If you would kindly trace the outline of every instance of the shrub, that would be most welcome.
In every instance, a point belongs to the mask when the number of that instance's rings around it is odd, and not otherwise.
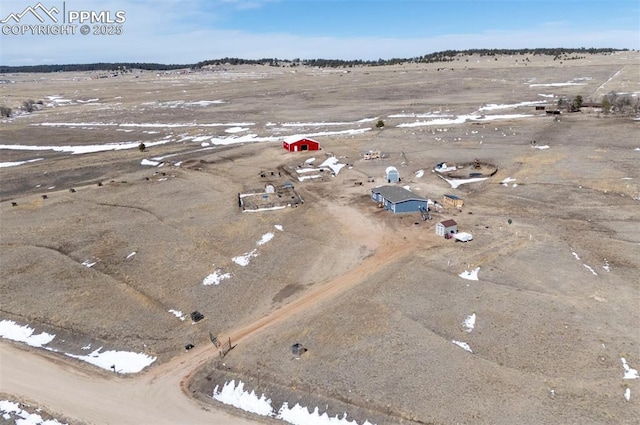
[[[381,129],[386,125],[384,124],[383,120],[378,120],[378,122],[376,124],[376,128]]]
[[[0,116],[9,118],[12,114],[12,109],[9,107],[3,105],[1,106],[0,107]]]
[[[628,115],[638,112],[638,99],[633,97],[631,94],[619,94],[615,92],[610,92],[603,97],[602,104],[603,111],[609,110],[611,112],[615,114]],[[605,110],[605,103],[609,107]]]
[[[36,102],[32,99],[28,99],[30,100],[25,100],[22,105],[24,110],[29,113],[32,113],[35,109]]]

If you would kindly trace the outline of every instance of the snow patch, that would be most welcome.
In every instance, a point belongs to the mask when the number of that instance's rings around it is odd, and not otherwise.
[[[14,341],[26,343],[28,345],[34,347],[42,347],[52,341],[55,337],[55,335],[44,332],[34,335],[34,329],[26,325],[21,326],[10,320],[2,320],[0,323],[0,337]]]
[[[496,110],[506,109],[517,108],[521,106],[529,106],[542,105],[546,104],[546,101],[527,101],[514,104],[487,104],[479,108],[479,111],[483,111]]]
[[[55,419],[45,420],[37,413],[31,413],[28,411],[20,408],[20,404],[6,400],[0,400],[0,413],[3,419],[9,422],[13,417],[15,425],[68,425],[62,423]]]
[[[337,157],[333,156],[328,158],[319,166],[322,167],[327,167],[331,169],[335,175],[338,175],[339,171],[347,164],[343,164],[339,163],[339,161]]]
[[[623,379],[638,379],[639,375],[638,376],[638,371],[635,369],[630,367],[627,363],[626,359],[623,357],[621,359],[625,373]]]
[[[139,372],[154,362],[157,358],[142,353],[138,353],[112,350],[101,352],[102,346],[87,355],[77,355],[65,353],[67,356],[81,360],[107,370],[114,370],[113,366],[115,366],[115,371],[119,373],[123,373],[127,374]]]
[[[473,353],[472,350],[469,345],[465,342],[454,340],[452,340],[452,343],[462,348],[466,351]]]
[[[478,268],[473,269],[470,271],[465,270],[463,273],[459,274],[459,277],[469,280],[475,280],[475,281],[479,280],[478,277],[478,273],[480,269],[480,267],[476,267]]]
[[[1,162],[0,164],[0,168],[4,168],[17,166],[29,163],[40,161],[44,159],[45,158],[37,158],[35,159],[22,161],[10,162]]]
[[[586,264],[583,264],[583,266],[589,270],[593,275],[598,276],[597,272],[595,272],[595,270],[590,266]]]
[[[249,392],[244,390],[244,384],[241,380],[236,384],[235,379],[224,384],[220,390],[218,384],[214,389],[213,394],[213,398],[225,404],[230,405],[248,412],[263,416],[272,417],[294,425],[359,425],[356,421],[348,421],[346,412],[342,417],[329,417],[327,412],[320,414],[317,406],[311,413],[308,408],[297,404],[290,408],[287,402],[284,402],[276,414],[272,404],[272,400],[263,393],[259,396],[253,391]],[[373,425],[369,421],[365,421],[361,425]]]
[[[206,286],[213,285],[218,285],[222,282],[220,281],[231,278],[231,274],[229,273],[222,273],[220,269],[219,269],[205,277],[202,283],[202,284]],[[248,265],[248,260],[247,263]]]
[[[477,182],[486,180],[489,178],[485,177],[476,177],[478,178],[462,179],[443,179],[446,181],[450,184],[453,189],[458,188],[460,185],[465,184]]]
[[[472,332],[475,326],[476,318],[476,314],[474,313],[467,317],[463,323],[464,327],[465,327],[467,332]]]
[[[230,133],[238,133],[243,132],[249,130],[249,128],[245,127],[232,127],[227,129],[226,128],[225,132]]]
[[[273,416],[273,409],[271,405],[271,400],[266,398],[263,393],[259,398],[253,390],[249,393],[244,390],[244,383],[240,380],[236,386],[234,379],[224,385],[219,392],[217,385],[213,392],[213,398],[225,404],[230,405],[248,412],[264,416]]]
[[[257,243],[258,246],[263,245],[271,240],[274,236],[274,234],[270,232],[265,234],[261,237],[261,238]]]
[[[171,313],[182,321],[184,321],[186,318],[182,312],[182,311],[171,309],[169,309],[168,312]]]
[[[231,258],[233,262],[241,266],[247,266],[250,262],[252,257],[253,258],[258,256],[258,254],[257,249],[255,249],[251,251],[242,255]]]

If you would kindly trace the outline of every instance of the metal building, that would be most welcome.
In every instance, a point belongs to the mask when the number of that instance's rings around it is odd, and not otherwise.
[[[397,213],[419,212],[428,210],[428,200],[419,196],[408,190],[402,187],[396,186],[381,186],[371,190],[371,198],[387,210]]]
[[[319,142],[311,139],[305,138],[299,139],[297,138],[293,139],[289,138],[284,140],[282,145],[284,149],[291,152],[304,151],[313,151],[320,150],[320,146]]]

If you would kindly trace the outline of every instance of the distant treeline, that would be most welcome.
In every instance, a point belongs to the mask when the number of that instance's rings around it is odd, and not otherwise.
[[[193,65],[193,68],[215,65],[234,65],[249,64],[253,65],[288,66],[303,65],[317,67],[343,67],[392,65],[406,63],[432,63],[453,61],[459,56],[473,56],[526,55],[548,55],[558,59],[564,58],[569,59],[566,55],[609,53],[620,51],[625,51],[629,49],[599,48],[527,48],[525,49],[481,49],[459,50],[448,50],[411,58],[400,58],[369,60],[312,59],[296,59],[290,60],[286,59],[268,58],[253,60],[234,58],[225,58],[203,61]]]
[[[79,71],[125,72],[135,69],[154,71],[190,68],[193,65],[176,64],[140,63],[93,63],[91,64],[72,64],[60,65],[62,64],[46,65],[14,66],[8,66],[0,65],[0,73],[11,73],[20,72],[41,73]]]
[[[6,66],[0,65],[0,73],[23,72],[46,72],[85,71],[127,72],[135,69],[153,71],[162,71],[180,69],[198,69],[206,66],[235,65],[299,66],[328,67],[379,66],[407,63],[433,63],[454,61],[459,56],[473,56],[532,55],[545,55],[552,56],[556,59],[573,59],[583,57],[574,55],[609,53],[620,51],[625,51],[629,49],[597,48],[527,48],[523,49],[489,49],[447,50],[410,58],[400,58],[369,60],[311,59],[285,59],[269,58],[257,59],[225,58],[207,60],[192,64],[125,63],[102,63],[58,65]]]

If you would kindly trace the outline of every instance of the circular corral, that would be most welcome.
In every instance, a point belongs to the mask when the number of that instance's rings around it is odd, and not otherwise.
[[[473,162],[459,163],[445,163],[445,162],[437,164],[433,171],[449,179],[462,179],[477,178],[490,177],[496,174],[498,170],[498,166],[497,165],[475,159]]]

